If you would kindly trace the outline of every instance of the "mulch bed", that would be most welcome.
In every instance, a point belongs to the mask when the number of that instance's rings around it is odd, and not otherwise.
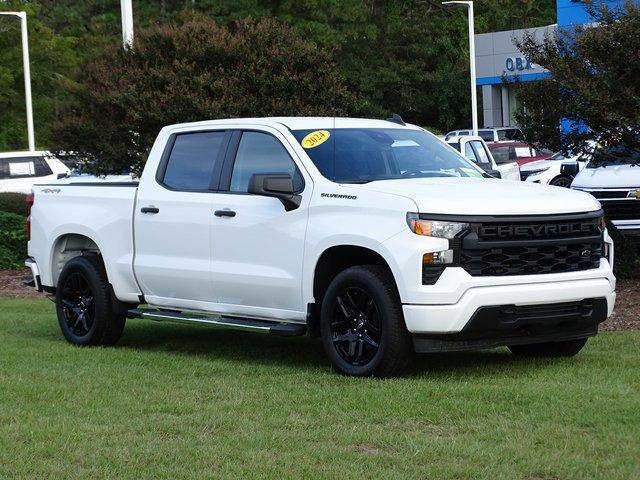
[[[602,330],[616,331],[617,330],[640,330],[640,280],[620,280],[618,284],[617,292],[618,296],[614,313],[606,322],[601,325]],[[43,298],[43,295],[35,291],[35,289],[26,287],[21,283],[24,278],[31,275],[29,269],[22,269],[20,270],[0,270],[0,297],[23,298]]]

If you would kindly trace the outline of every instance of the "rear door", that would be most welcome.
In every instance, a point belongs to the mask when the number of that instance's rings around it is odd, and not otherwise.
[[[135,253],[134,266],[136,277],[146,299],[151,303],[181,307],[188,307],[195,301],[211,302],[212,294],[211,261],[214,192],[218,186],[223,160],[232,132],[221,130],[178,132],[170,137],[155,176],[143,176],[139,189],[134,215],[135,221]]]

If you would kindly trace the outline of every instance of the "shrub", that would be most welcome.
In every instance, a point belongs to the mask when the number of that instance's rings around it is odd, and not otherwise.
[[[180,22],[138,29],[133,49],[124,51],[119,44],[105,47],[98,56],[89,61],[77,83],[69,86],[74,94],[70,103],[65,106],[54,129],[54,137],[58,143],[55,151],[75,151],[78,161],[85,161],[88,170],[98,174],[119,172],[131,168],[134,173],[140,173],[152,144],[160,129],[168,124],[219,118],[326,115],[355,113],[358,102],[348,92],[329,51],[323,50],[290,27],[271,19],[239,21],[231,27],[221,26],[209,17],[187,17]]]
[[[25,226],[25,217],[14,213],[0,212],[0,269],[6,269],[19,268],[24,265],[24,260],[27,256],[27,242]]]
[[[20,215],[26,217],[28,213],[28,208],[25,201],[27,195],[20,193],[6,192],[2,192],[0,195],[0,212],[8,212]]]
[[[607,227],[609,234],[614,242],[614,272],[617,278],[621,279],[640,278],[640,258],[638,254],[638,247],[620,233],[620,232],[611,222],[607,221]]]

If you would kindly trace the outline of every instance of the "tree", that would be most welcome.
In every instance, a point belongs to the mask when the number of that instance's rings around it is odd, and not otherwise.
[[[611,146],[623,146],[624,153],[637,158],[640,154],[640,17],[640,9],[628,1],[622,10],[612,10],[603,5],[589,10],[596,24],[569,30],[561,31],[539,43],[531,36],[526,36],[518,45],[519,49],[535,63],[549,70],[550,78],[544,81],[532,83],[515,82],[518,94],[525,106],[525,110],[516,114],[516,119],[522,126],[528,139],[556,150],[577,151],[586,149],[586,140],[594,139]],[[562,120],[566,131],[561,131],[560,126]]]
[[[119,44],[108,47],[87,63],[78,82],[68,85],[74,96],[53,128],[58,150],[72,152],[87,163],[91,171],[101,174],[131,169],[135,174],[140,172],[158,131],[167,124],[217,118],[293,115],[337,115],[357,112],[366,107],[362,101],[349,94],[329,52],[306,40],[292,28],[271,19],[238,21],[228,28],[202,16],[188,15],[178,22],[138,29],[133,50],[124,51]]]

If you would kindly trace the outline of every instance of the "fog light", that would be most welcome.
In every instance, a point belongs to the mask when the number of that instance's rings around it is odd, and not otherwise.
[[[426,253],[423,256],[423,265],[437,265],[452,264],[454,259],[453,250],[445,250],[445,251]]]

